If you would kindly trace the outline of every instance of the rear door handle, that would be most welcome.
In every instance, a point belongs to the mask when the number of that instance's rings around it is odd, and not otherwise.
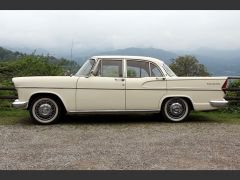
[[[125,81],[125,79],[123,78],[115,78],[115,81]]]

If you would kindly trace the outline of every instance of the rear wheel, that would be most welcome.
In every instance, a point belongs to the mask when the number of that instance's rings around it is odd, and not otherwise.
[[[165,120],[173,122],[180,122],[186,120],[187,116],[188,117],[190,110],[190,108],[188,103],[184,98],[174,97],[176,98],[171,98],[166,101],[163,105],[163,107],[161,111],[163,116]]]
[[[59,102],[56,98],[48,97],[36,97],[32,102],[29,109],[31,118],[33,121],[39,124],[50,124],[55,123],[60,119],[62,110],[61,106]]]

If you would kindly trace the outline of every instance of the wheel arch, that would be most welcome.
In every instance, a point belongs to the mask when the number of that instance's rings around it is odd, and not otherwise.
[[[160,109],[161,112],[162,109],[164,104],[168,99],[173,98],[182,98],[186,100],[189,106],[190,110],[194,110],[193,102],[191,98],[189,96],[181,95],[168,95],[170,96],[166,96],[162,98],[160,102],[160,107],[159,105]]]
[[[66,109],[66,107],[63,100],[62,99],[58,94],[51,92],[38,92],[31,94],[31,95],[29,99],[29,102],[27,108],[29,110],[30,105],[33,100],[38,97],[42,96],[46,96],[54,98],[58,100],[62,107],[65,112],[67,112]]]

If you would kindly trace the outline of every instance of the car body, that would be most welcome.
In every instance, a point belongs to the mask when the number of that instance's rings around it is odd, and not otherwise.
[[[13,82],[18,93],[18,99],[13,102],[14,107],[29,109],[32,119],[38,123],[47,124],[55,122],[61,117],[63,112],[72,113],[108,113],[115,112],[119,113],[124,112],[162,112],[164,118],[174,122],[178,122],[186,119],[190,110],[201,111],[212,110],[223,107],[228,103],[224,98],[224,93],[223,88],[227,83],[227,77],[177,77],[171,69],[162,61],[155,58],[139,56],[94,56],[87,60],[77,73],[72,76],[47,76],[25,77],[17,77],[13,78]]]

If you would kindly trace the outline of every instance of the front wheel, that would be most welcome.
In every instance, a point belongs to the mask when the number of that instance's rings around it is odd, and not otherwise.
[[[163,107],[161,111],[163,116],[165,120],[173,122],[178,122],[183,121],[188,117],[190,110],[188,102],[185,99],[177,97],[175,98],[171,98],[166,101],[163,105]]]
[[[50,124],[55,123],[60,119],[61,113],[61,108],[60,104],[55,98],[49,97],[39,97],[35,99],[34,99],[29,108],[30,112],[31,119],[36,123],[41,124]]]

